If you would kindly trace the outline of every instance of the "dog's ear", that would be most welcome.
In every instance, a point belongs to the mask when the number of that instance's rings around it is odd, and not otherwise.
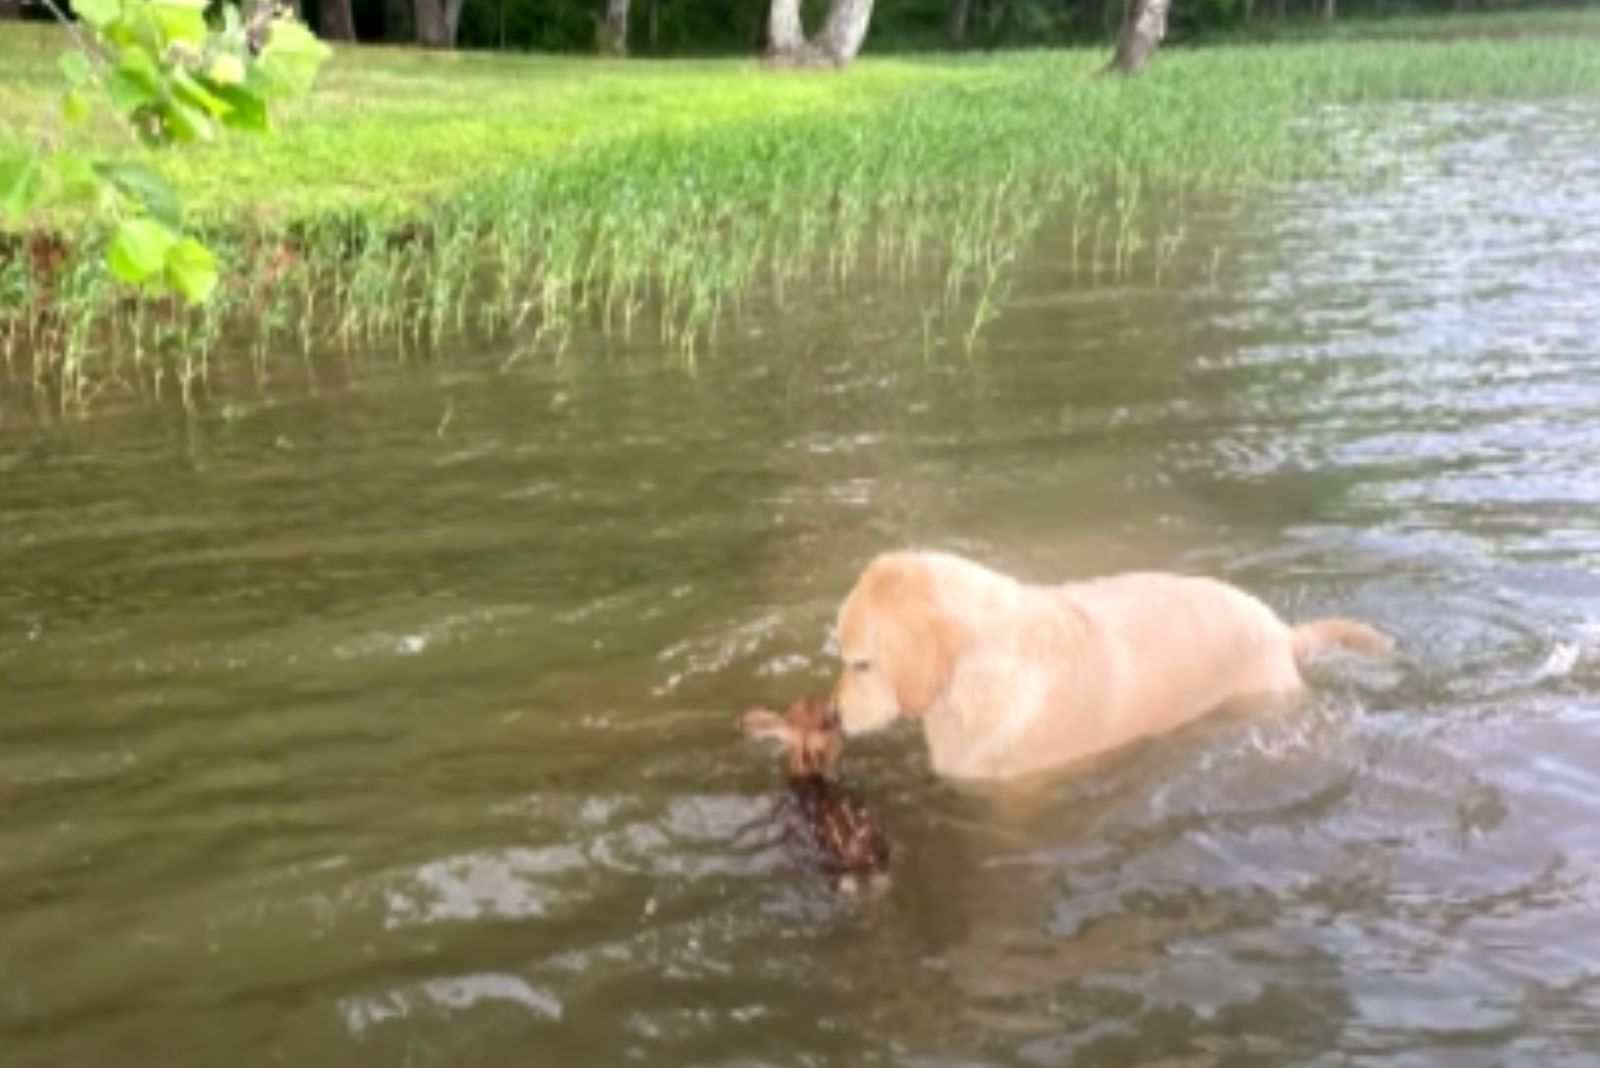
[[[900,631],[892,667],[897,700],[904,714],[917,717],[926,713],[949,683],[954,670],[958,641],[956,625],[930,597],[911,601],[898,607],[895,625]]]
[[[774,741],[780,744],[789,745],[793,731],[781,713],[762,708],[748,711],[741,717],[740,727],[745,736],[753,739]]]
[[[940,598],[934,565],[924,558],[899,556],[880,562],[874,609],[881,614],[888,655],[885,670],[889,670],[902,713],[915,717],[926,713],[950,681],[961,642],[959,624]]]

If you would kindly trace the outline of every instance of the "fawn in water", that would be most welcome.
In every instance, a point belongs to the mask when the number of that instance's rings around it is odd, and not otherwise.
[[[748,737],[778,741],[783,747],[783,767],[789,791],[778,814],[784,823],[784,839],[802,862],[821,871],[843,891],[883,888],[893,848],[863,803],[838,780],[836,772],[843,750],[843,737],[836,717],[823,700],[810,697],[795,701],[783,714],[764,708],[751,710],[742,717],[741,728]]]

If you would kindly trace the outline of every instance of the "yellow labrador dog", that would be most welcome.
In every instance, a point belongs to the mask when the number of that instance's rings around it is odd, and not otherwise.
[[[834,697],[844,732],[855,735],[885,727],[901,715],[921,720],[935,773],[958,779],[1001,780],[1030,775],[1170,730],[1215,710],[1256,710],[1290,704],[1305,692],[1301,666],[1318,650],[1332,646],[1383,655],[1393,648],[1388,638],[1364,624],[1331,618],[1290,627],[1260,600],[1218,580],[1157,573],[1136,573],[1056,586],[1027,585],[968,560],[944,553],[900,552],[879,556],[866,568],[840,610],[839,637],[842,671]]]

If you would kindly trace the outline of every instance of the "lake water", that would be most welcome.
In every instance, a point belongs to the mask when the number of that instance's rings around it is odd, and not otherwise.
[[[320,362],[315,389],[292,371],[229,408],[112,403],[86,422],[39,423],[13,410],[0,432],[0,1056],[6,1068],[89,1066],[912,1065],[1592,1065],[1600,1055],[1600,557],[1600,120],[1587,103],[1394,110],[1387,135],[1398,172],[1359,194],[1309,184],[1196,208],[1161,286],[1075,276],[1065,227],[1041,233],[976,353],[924,343],[923,291],[855,280],[749,308],[696,363],[581,336],[564,359],[513,362],[496,346],[413,364]],[[736,713],[828,684],[830,620],[858,568],[877,550],[909,544],[948,547],[1041,582],[1140,566],[1208,572],[1242,583],[1291,617],[1353,614],[1399,636],[1403,665],[1329,677],[1312,707],[1271,720],[1207,725],[1079,772],[1025,812],[938,783],[911,730],[851,744],[846,764],[900,849],[891,892],[868,903],[840,900],[795,869],[758,823],[779,785],[774,757],[737,737]]]

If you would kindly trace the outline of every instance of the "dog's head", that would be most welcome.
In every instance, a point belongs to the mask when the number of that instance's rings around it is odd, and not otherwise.
[[[792,777],[832,774],[842,755],[843,741],[837,719],[825,702],[817,698],[801,698],[782,713],[766,709],[751,710],[742,717],[741,728],[748,737],[776,741],[785,748],[785,770]]]
[[[840,609],[838,632],[842,669],[833,698],[845,734],[857,734],[884,728],[899,715],[921,716],[933,705],[948,684],[961,643],[960,626],[941,597],[937,572],[938,558],[906,553],[880,556],[866,568]]]

